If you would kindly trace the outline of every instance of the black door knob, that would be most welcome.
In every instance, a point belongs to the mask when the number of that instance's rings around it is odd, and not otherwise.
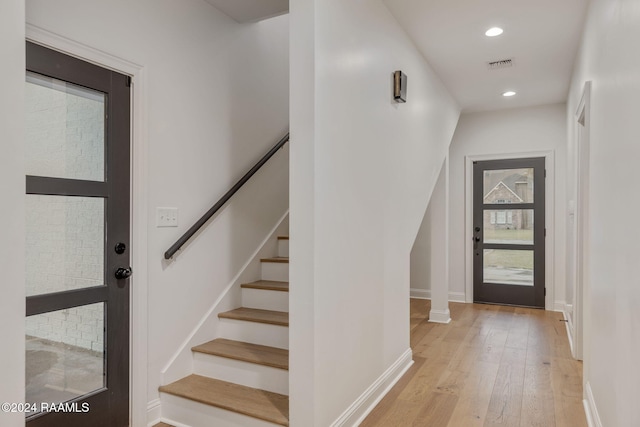
[[[118,268],[115,272],[115,278],[119,280],[127,279],[128,278],[132,275],[132,271],[131,267],[125,268],[120,267],[122,268]]]

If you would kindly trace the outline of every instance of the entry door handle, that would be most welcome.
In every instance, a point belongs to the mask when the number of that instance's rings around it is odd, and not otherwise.
[[[478,243],[480,240],[480,238],[478,236],[479,232],[480,234],[481,228],[477,226],[475,227],[474,228],[475,235],[472,239],[472,240],[474,243],[474,249],[475,251],[478,247]]]
[[[132,271],[131,267],[124,268],[120,267],[115,272],[115,278],[119,280],[127,279],[128,278],[132,275]]]
[[[478,247],[478,243],[480,240],[480,238],[479,237],[475,237],[473,238],[474,244],[474,249],[477,249]]]

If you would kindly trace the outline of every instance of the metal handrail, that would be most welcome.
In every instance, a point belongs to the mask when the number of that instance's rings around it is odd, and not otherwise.
[[[204,224],[244,185],[273,155],[289,141],[289,132],[276,144],[225,194],[191,227],[164,253],[164,258],[168,260],[188,241],[193,237]]]

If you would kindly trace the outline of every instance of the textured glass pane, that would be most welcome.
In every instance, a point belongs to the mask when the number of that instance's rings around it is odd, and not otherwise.
[[[105,310],[104,302],[26,317],[26,403],[58,403],[70,400],[105,387],[104,314]]]
[[[104,181],[104,158],[105,94],[33,73],[27,73],[25,93],[26,121],[26,174],[29,175],[97,181]]]
[[[498,243],[521,244],[533,244],[533,222],[534,210],[525,210],[515,209],[513,210],[484,210],[484,243]]]
[[[26,195],[26,292],[27,296],[80,288],[104,285],[104,199],[98,198],[35,195]]]
[[[521,168],[523,169],[484,170],[484,192],[483,203],[488,204],[530,203],[534,202],[534,181],[533,183],[534,172],[534,168]]]
[[[502,284],[533,286],[534,275],[533,270],[534,261],[533,251],[527,250],[508,250],[484,249],[484,282]]]

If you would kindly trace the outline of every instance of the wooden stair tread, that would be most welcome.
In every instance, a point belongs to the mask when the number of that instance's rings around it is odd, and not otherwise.
[[[262,257],[261,262],[280,263],[289,263],[289,257],[270,257],[268,258],[263,258]]]
[[[243,361],[281,369],[288,370],[288,360],[289,354],[288,350],[278,348],[219,338],[192,348],[192,351],[202,353]]]
[[[156,424],[152,427],[175,427],[171,425],[163,422],[161,422]]]
[[[289,425],[288,415],[289,407],[288,397],[284,395],[218,380],[193,374],[171,384],[159,387],[160,391],[202,403],[285,426]]]
[[[260,280],[254,282],[241,285],[241,288],[258,289],[265,290],[289,292],[289,282],[261,280]]]
[[[289,236],[278,236],[277,239],[280,240],[289,240]]]
[[[223,318],[256,322],[284,326],[289,326],[289,314],[285,312],[266,310],[242,307],[227,312],[219,313],[217,317]]]

